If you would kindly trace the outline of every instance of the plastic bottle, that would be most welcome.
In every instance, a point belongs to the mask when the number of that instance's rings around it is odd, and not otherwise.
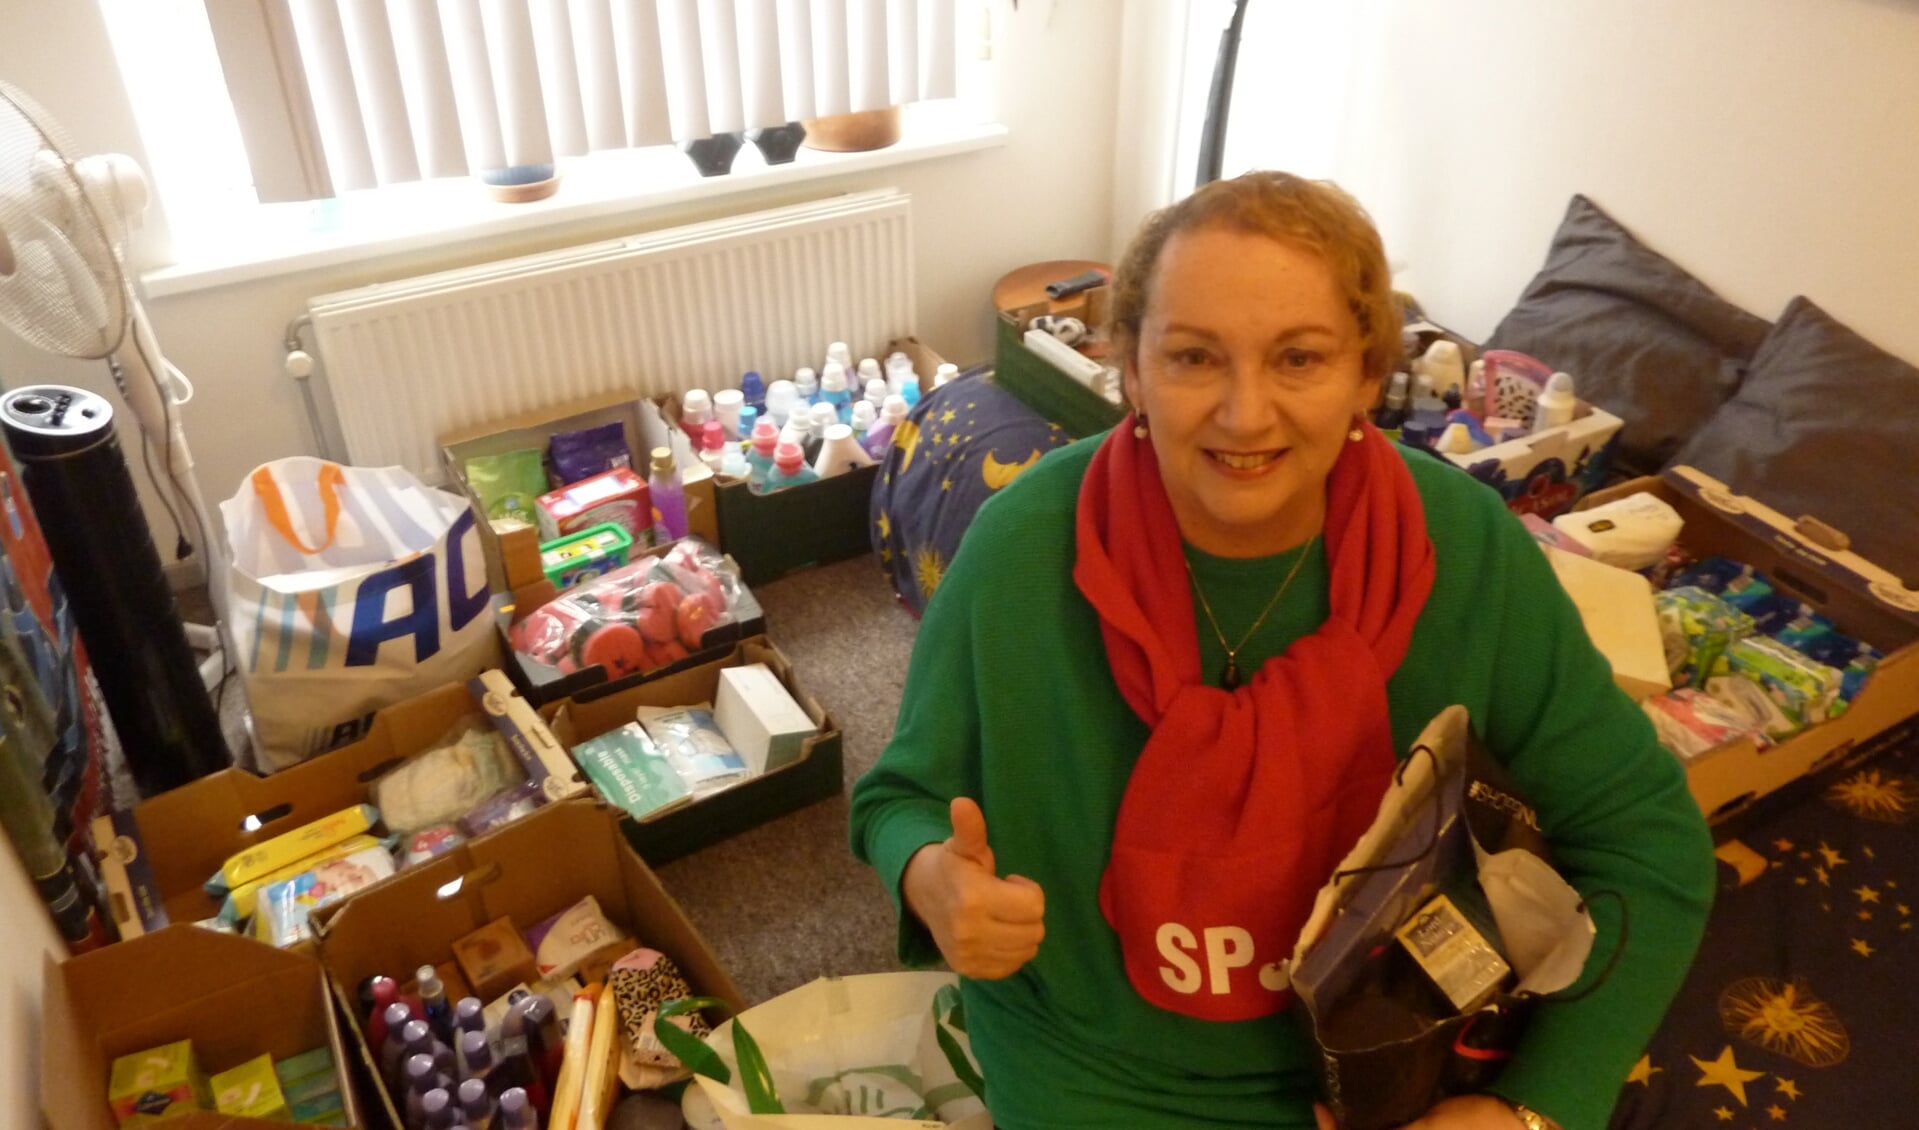
[[[1566,372],[1554,372],[1539,395],[1535,404],[1532,432],[1536,434],[1569,423],[1573,418],[1577,406],[1573,378]]]
[[[796,445],[783,442],[775,451],[775,465],[766,482],[766,493],[817,481],[819,475],[806,464],[803,450]]]
[[[800,402],[796,385],[790,380],[776,380],[768,387],[764,404],[760,419],[770,421],[776,429],[783,426]]]
[[[513,1003],[500,1025],[500,1055],[494,1078],[503,1094],[507,1088],[521,1088],[537,1110],[545,1111],[563,1058],[562,1037],[558,1030],[556,1008],[544,994],[534,994]]]
[[[466,1032],[460,1036],[460,1056],[465,1065],[462,1078],[462,1082],[485,1081],[490,1075],[494,1067],[493,1053],[484,1032]]]
[[[371,1048],[384,1049],[387,1030],[386,1014],[389,1007],[399,1001],[398,983],[392,978],[382,975],[373,977],[369,982],[368,993],[370,1000],[367,1034],[368,1043]]]
[[[913,368],[911,360],[902,351],[894,351],[886,357],[884,365],[889,394],[898,394],[898,385],[901,374]]]
[[[740,438],[740,413],[745,404],[742,392],[737,389],[723,389],[713,394],[713,404],[714,420],[721,424],[725,438],[736,440]]]
[[[711,397],[705,390],[696,388],[686,392],[682,399],[681,429],[697,444],[701,427],[712,418],[713,407]]]
[[[848,388],[845,371],[835,363],[828,361],[820,378],[819,404],[831,407],[839,423],[850,421],[851,396]]]
[[[769,421],[761,421],[753,431],[751,446],[746,457],[748,468],[747,477],[753,490],[763,490],[766,478],[773,468],[776,448],[779,440],[779,430]]]
[[[455,1124],[458,1113],[451,1094],[447,1089],[436,1088],[427,1092],[421,1100],[422,1116],[420,1125],[425,1130],[450,1130]]]
[[[862,440],[878,420],[878,406],[870,400],[862,400],[854,404],[851,425],[856,439]]]
[[[845,473],[859,467],[872,465],[874,460],[853,435],[852,426],[845,424],[832,424],[826,429],[821,448],[811,465],[818,478],[822,479]]]
[[[457,1094],[462,1117],[470,1130],[491,1130],[495,1120],[495,1103],[488,1091],[487,1082],[481,1078],[469,1078],[460,1084]],[[480,1037],[484,1044],[484,1035]]]
[[[736,444],[727,444],[724,450],[721,464],[717,473],[721,475],[737,479],[745,479],[749,477],[749,468],[745,452]]]
[[[886,396],[893,394],[888,382],[883,378],[874,378],[866,382],[863,402],[868,404],[872,407],[876,418],[879,409],[884,403]]]
[[[888,374],[882,372],[880,364],[877,360],[869,357],[861,360],[858,367],[856,389],[866,389],[874,379],[888,381]],[[889,386],[888,392],[892,391]]]
[[[907,369],[900,374],[900,389],[898,394],[902,397],[909,409],[917,404],[921,397],[921,390],[917,373]]]
[[[684,537],[687,533],[685,503],[679,475],[675,468],[671,448],[660,447],[652,449],[649,488],[652,509],[656,523],[656,540],[661,545]]]
[[[381,1048],[381,1069],[383,1077],[391,1083],[400,1079],[405,1057],[405,1026],[414,1020],[412,1007],[403,1002],[396,1002],[388,1006],[383,1016],[386,1027],[386,1032]]]
[[[868,453],[877,460],[882,458],[898,424],[906,419],[908,408],[904,398],[899,396],[888,396],[876,425],[867,433],[862,442]]]
[[[739,416],[738,437],[743,443],[749,439],[761,418],[760,411],[751,405],[742,405]]]
[[[539,1119],[526,1092],[519,1088],[510,1088],[502,1093],[499,1102],[497,1130],[539,1130]]]
[[[741,378],[740,387],[744,405],[758,409],[763,407],[766,393],[765,383],[760,373],[756,371],[747,371]]]
[[[848,345],[844,342],[837,341],[829,344],[826,355],[826,360],[840,364],[844,370],[854,371],[855,367]]]
[[[402,1100],[404,1117],[409,1126],[419,1126],[423,1116],[422,1101],[427,1093],[440,1086],[431,1056],[422,1054],[409,1057],[404,1066],[404,1092]]]
[[[453,1029],[452,1007],[446,996],[444,986],[432,965],[420,965],[416,973],[419,994],[426,1019],[435,1036],[442,1040],[450,1040]]]
[[[808,366],[796,370],[793,380],[799,403],[810,407],[817,399],[819,391],[818,373]]]
[[[484,1032],[486,1027],[483,1002],[478,998],[469,996],[457,1001],[454,1010],[454,1023],[456,1031],[461,1032],[471,1031]]]
[[[806,459],[810,462],[817,453],[829,427],[842,422],[833,406],[823,403],[813,405],[807,439],[803,447]]]
[[[719,472],[727,445],[724,426],[717,420],[709,420],[702,428],[698,446],[700,459],[717,474]]]
[[[401,1058],[401,1071],[405,1070],[404,1065],[417,1055],[425,1055],[432,1060],[436,1043],[428,1023],[422,1020],[411,1020],[402,1029],[405,1049]]]
[[[937,367],[932,387],[936,390],[959,376],[959,370],[957,365],[950,363],[942,363]]]

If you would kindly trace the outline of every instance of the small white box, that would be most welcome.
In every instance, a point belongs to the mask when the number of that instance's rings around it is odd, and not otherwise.
[[[746,761],[752,773],[759,774],[784,766],[799,759],[805,739],[816,734],[818,728],[766,663],[757,663],[721,669],[714,711],[715,721],[722,733]]]

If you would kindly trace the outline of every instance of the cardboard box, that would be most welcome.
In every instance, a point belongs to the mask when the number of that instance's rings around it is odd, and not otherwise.
[[[592,664],[569,673],[513,650],[508,630],[557,596],[559,590],[544,578],[514,591],[511,602],[503,611],[504,622],[500,624],[501,650],[506,657],[505,668],[514,686],[535,708],[603,686],[601,693],[629,687],[724,656],[739,640],[765,632],[765,615],[757,600],[743,583],[732,621],[716,625],[702,633],[701,645],[684,659],[663,667],[617,677],[602,664]],[[669,552],[671,545],[634,553],[632,563]],[[744,567],[726,555],[735,570],[744,575]]]
[[[1606,481],[1622,420],[1581,400],[1578,416],[1567,424],[1464,454],[1447,454],[1443,456],[1501,493],[1509,510],[1521,515],[1530,513],[1548,519],[1569,510],[1577,500]]]
[[[649,868],[630,849],[620,831],[618,814],[593,800],[577,799],[548,806],[505,828],[412,869],[353,900],[327,909],[321,913],[321,959],[341,1009],[349,1015],[354,1054],[375,1063],[365,1043],[363,1018],[357,1015],[357,986],[374,974],[395,975],[418,966],[447,960],[456,941],[504,916],[523,930],[593,895],[608,918],[638,942],[671,956],[697,993],[722,998],[737,1011],[745,1006],[741,992]],[[373,1088],[399,1126],[382,1085]]]
[[[1109,396],[1078,381],[1026,346],[1022,337],[1031,318],[1048,313],[1079,318],[1093,330],[1105,323],[1112,288],[1105,285],[1081,293],[1068,305],[1044,301],[997,312],[995,366],[992,380],[1077,439],[1115,426],[1127,411],[1123,402],[1115,400],[1117,388]]]
[[[647,479],[630,467],[614,469],[542,495],[536,502],[536,517],[542,545],[566,536],[580,534],[599,525],[610,524],[623,529],[631,542],[650,543],[653,527],[651,499]]]
[[[477,523],[487,560],[490,586],[497,593],[507,593],[543,579],[539,553],[541,537],[532,524],[504,532],[493,530],[463,473],[467,459],[533,447],[545,449],[552,434],[612,423],[622,424],[637,474],[645,475],[647,453],[654,447],[668,445],[670,439],[660,416],[637,392],[604,395],[561,404],[441,436],[440,443],[448,482],[466,494],[483,519]],[[698,475],[688,470],[684,483],[687,500],[689,532],[720,545],[711,475],[701,463]]]
[[[714,722],[756,775],[778,768],[797,760],[805,738],[818,732],[813,721],[791,696],[775,674],[762,663],[721,668],[714,706]]]
[[[721,670],[743,664],[766,663],[820,731],[802,742],[799,759],[783,767],[748,779],[703,799],[623,824],[629,841],[646,861],[658,866],[806,805],[838,794],[843,789],[843,753],[841,736],[831,718],[797,683],[789,660],[764,635],[742,641],[729,656],[618,692],[588,694],[551,705],[541,711],[557,739],[567,748],[632,722],[640,705],[668,707],[715,701]]]
[[[450,684],[377,712],[367,738],[265,778],[237,769],[227,769],[94,821],[93,837],[112,915],[122,938],[137,937],[171,923],[191,923],[217,915],[220,905],[202,886],[233,854],[305,824],[369,800],[368,784],[393,766],[435,745],[453,726],[470,717],[490,718],[524,765],[535,765],[550,799],[586,793],[586,782],[528,703],[515,694],[507,677],[496,669],[466,684]]]
[[[1720,822],[1803,775],[1876,751],[1880,734],[1902,728],[1919,713],[1919,593],[1905,588],[1895,575],[1838,546],[1828,528],[1809,518],[1791,519],[1748,497],[1736,495],[1706,474],[1684,466],[1669,469],[1663,476],[1641,478],[1589,496],[1584,506],[1594,506],[1645,490],[1671,504],[1686,521],[1679,542],[1699,557],[1721,556],[1747,564],[1769,576],[1778,589],[1814,607],[1846,633],[1881,650],[1886,655],[1863,690],[1840,717],[1812,727],[1762,752],[1751,738],[1740,738],[1686,762],[1688,786],[1709,820]]]
[[[1650,583],[1641,575],[1593,560],[1589,557],[1542,545],[1545,554],[1578,610],[1592,641],[1611,664],[1615,683],[1637,702],[1672,689]]]
[[[108,1098],[110,1066],[117,1057],[189,1039],[201,1068],[209,1074],[229,1070],[264,1054],[281,1061],[323,1046],[330,1050],[337,1074],[345,1062],[342,1038],[321,965],[311,955],[275,949],[249,940],[182,924],[61,962],[46,958],[40,1045],[40,1104],[51,1130],[114,1130],[116,1123]],[[167,1119],[161,1125],[180,1130],[215,1130],[233,1125],[233,1116],[204,1111]],[[343,1074],[338,1079],[348,1125],[364,1125],[352,1088]],[[249,1125],[288,1126],[292,1123],[263,1121]]]
[[[716,490],[721,544],[739,564],[743,579],[750,585],[760,585],[796,570],[843,560],[872,552],[870,502],[879,469],[877,463],[811,483],[764,494],[755,494],[744,480],[724,482]]]

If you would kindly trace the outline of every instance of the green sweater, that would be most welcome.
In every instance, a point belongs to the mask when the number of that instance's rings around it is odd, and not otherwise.
[[[851,840],[854,853],[875,868],[897,901],[904,867],[916,849],[949,837],[948,800],[962,794],[980,801],[1000,873],[1032,877],[1046,893],[1045,939],[1035,960],[1005,981],[962,981],[972,1044],[983,1070],[998,1127],[1312,1127],[1317,1080],[1312,1051],[1293,1014],[1235,1023],[1208,1022],[1154,1008],[1134,993],[1096,898],[1121,797],[1148,732],[1115,688],[1095,613],[1072,581],[1077,490],[1100,437],[1051,452],[981,509],[924,615],[892,743],[852,791]],[[1581,1002],[1542,1007],[1496,1089],[1575,1130],[1603,1127],[1623,1081],[1680,985],[1703,931],[1714,875],[1709,836],[1675,759],[1660,747],[1646,718],[1616,686],[1540,550],[1492,492],[1445,463],[1408,452],[1437,554],[1437,580],[1388,693],[1395,746],[1403,752],[1441,709],[1458,702],[1538,813],[1561,870],[1581,891],[1616,890],[1628,903],[1630,943],[1610,980]],[[1234,561],[1189,550],[1187,555],[1223,629],[1236,638],[1270,597],[1293,556]],[[1328,613],[1327,562],[1317,547],[1240,659],[1248,672],[1319,626]],[[902,961],[920,965],[940,959],[928,931],[901,905],[899,944]],[[1599,936],[1587,976],[1602,968],[1619,935],[1616,899],[1593,903]],[[1200,625],[1202,669],[1216,679],[1225,649]]]

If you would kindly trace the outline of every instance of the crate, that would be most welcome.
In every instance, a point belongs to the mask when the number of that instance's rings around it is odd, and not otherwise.
[[[1838,629],[1883,651],[1885,658],[1845,713],[1764,750],[1746,736],[1685,761],[1689,790],[1710,821],[1720,822],[1801,777],[1875,749],[1877,737],[1919,716],[1919,592],[1904,588],[1896,576],[1835,545],[1823,526],[1809,519],[1791,519],[1689,467],[1681,466],[1589,495],[1577,510],[1646,490],[1672,505],[1686,521],[1680,543],[1699,556],[1720,556],[1748,564],[1769,576],[1777,587],[1829,617]]]
[[[1078,438],[1104,431],[1117,424],[1126,412],[1124,404],[1115,402],[1065,373],[1024,345],[1023,330],[1032,317],[1048,313],[1079,318],[1092,329],[1105,321],[1111,288],[1103,285],[1079,294],[1071,303],[1041,302],[999,311],[996,320],[996,347],[993,380],[1048,420]]]

